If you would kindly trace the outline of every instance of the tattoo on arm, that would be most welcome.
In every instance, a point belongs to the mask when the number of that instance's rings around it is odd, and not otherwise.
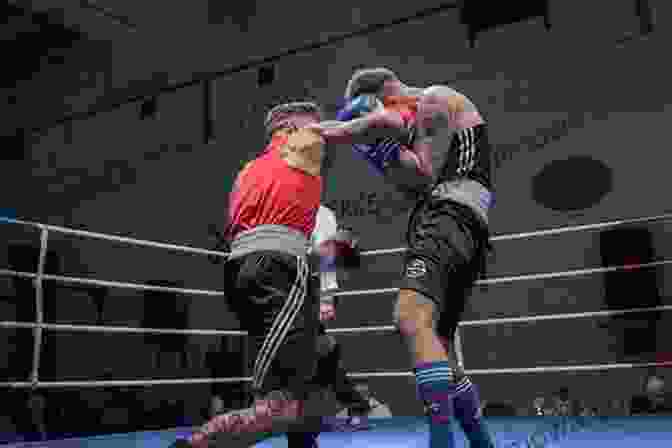
[[[422,98],[419,105],[419,116],[423,126],[429,130],[435,129],[439,127],[446,126],[448,122],[454,120],[458,114],[465,110],[466,97],[449,88],[442,86],[436,86],[429,89]]]
[[[323,136],[329,141],[335,143],[343,143],[347,144],[364,143],[372,144],[382,138],[389,137],[402,137],[407,131],[404,127],[404,123],[402,117],[395,112],[386,111],[372,113],[363,117],[342,123],[326,122],[320,124],[320,129]]]

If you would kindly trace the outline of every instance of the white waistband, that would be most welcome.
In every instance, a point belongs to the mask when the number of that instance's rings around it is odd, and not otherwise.
[[[486,225],[488,224],[488,213],[492,203],[492,193],[480,183],[471,179],[458,179],[460,180],[447,181],[440,184],[433,188],[431,193],[432,197],[450,199],[467,206],[473,209]]]
[[[306,256],[309,248],[309,242],[304,234],[294,229],[280,225],[261,225],[249,230],[237,234],[231,244],[231,253],[229,258],[234,259],[258,251],[276,251],[295,256]]]

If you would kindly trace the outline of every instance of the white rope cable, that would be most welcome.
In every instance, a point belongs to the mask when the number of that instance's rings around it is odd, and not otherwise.
[[[158,286],[134,283],[102,280],[54,275],[45,274],[41,277],[45,280],[57,281],[65,283],[69,283],[100,286],[152,291],[168,292],[186,294],[200,295],[221,297],[225,295],[224,292],[218,291],[195,289],[182,288]],[[35,278],[36,274],[32,273],[0,269],[0,276],[3,275],[27,278]]]
[[[33,279],[35,290],[36,325],[33,331],[34,333],[33,356],[31,372],[31,382],[34,384],[39,381],[39,370],[41,358],[42,340],[42,325],[44,320],[43,303],[43,282],[44,272],[48,242],[48,230],[42,227],[40,231],[40,248],[37,271],[36,275]]]
[[[332,292],[332,295],[341,297],[352,296],[370,295],[379,294],[384,294],[395,293],[399,292],[399,288],[380,288],[376,289],[356,290],[336,292]]]
[[[107,327],[57,324],[44,324],[41,312],[41,285],[43,280],[124,288],[200,295],[223,296],[223,292],[194,289],[177,288],[51,275],[44,275],[44,261],[49,231],[86,237],[199,254],[226,257],[227,253],[190,247],[91,232],[4,218],[0,218],[0,222],[32,226],[41,229],[40,265],[36,274],[2,269],[0,274],[33,279],[36,287],[37,323],[15,322],[0,322],[0,327],[11,328],[35,328],[35,351],[37,359],[33,359],[33,369],[30,382],[0,382],[0,387],[43,387],[104,387],[226,383],[252,381],[251,377],[116,381],[64,381],[40,382],[38,376],[41,329],[81,331],[102,331],[122,333],[147,333],[229,335],[245,335],[243,331],[149,329],[124,327]],[[672,366],[672,362],[657,363],[623,363],[570,366],[553,366],[529,368],[494,369],[482,369],[468,370],[467,374],[495,374],[588,371],[633,368]],[[672,260],[622,266],[602,267],[550,273],[531,274],[478,280],[477,285],[508,283],[521,280],[540,280],[611,272],[629,269],[640,269],[671,264]],[[492,241],[500,241],[552,235],[583,230],[593,230],[630,224],[671,219],[672,214],[552,229],[492,237]],[[671,306],[626,310],[615,310],[555,315],[492,319],[461,322],[461,326],[487,325],[497,323],[528,322],[542,320],[565,319],[670,310]],[[355,378],[412,376],[412,372],[361,372],[348,375]],[[328,333],[339,333],[395,330],[394,325],[372,327],[329,329]],[[338,292],[334,295],[351,296],[398,292],[398,288],[377,289]],[[364,251],[361,255],[379,255],[403,252],[405,248]]]
[[[0,222],[47,229],[49,231],[65,234],[118,242],[165,249],[203,255],[208,255],[224,257],[228,256],[227,253],[188,246],[152,241],[120,236],[80,230],[57,226],[36,223],[32,222],[0,217]]]
[[[59,331],[94,332],[149,334],[169,334],[215,336],[247,336],[247,331],[235,330],[189,329],[182,330],[115,326],[99,326],[43,323],[41,327],[48,330]],[[559,320],[567,320],[592,317],[605,317],[635,313],[672,311],[672,305],[662,305],[664,306],[618,310],[610,310],[589,312],[526,316],[510,318],[499,318],[465,321],[460,322],[459,326],[480,326],[511,323],[529,323],[538,321]],[[338,334],[396,331],[396,327],[392,325],[370,326],[350,328],[339,328],[327,329],[326,333]],[[35,329],[39,324],[28,322],[0,321],[0,328],[14,328]]]
[[[326,330],[327,333],[334,334],[361,333],[380,332],[393,331],[397,330],[395,326],[391,325],[383,325],[381,326],[368,326],[349,328],[330,328]]]
[[[182,385],[208,384],[219,383],[232,383],[251,382],[252,378],[246,377],[232,377],[230,378],[198,378],[176,379],[152,380],[116,380],[94,381],[45,381],[34,384],[30,382],[0,382],[0,387],[19,388],[62,388],[75,387],[79,388],[94,387],[115,387],[138,386]]]
[[[0,222],[35,227],[43,227],[50,231],[92,238],[166,249],[191,253],[227,257],[228,253],[192,247],[119,236],[43,224],[32,222],[0,217]],[[654,216],[616,220],[599,223],[571,226],[512,234],[497,235],[491,238],[491,242],[513,240],[541,236],[548,236],[571,232],[602,229],[624,225],[659,221],[672,219],[672,213]],[[406,252],[407,248],[393,248],[362,251],[361,256],[387,255]]]
[[[3,276],[11,276],[15,277],[33,279],[37,277],[37,274],[35,273],[16,271],[4,269],[0,269],[0,275]]]
[[[672,311],[672,305],[664,305],[660,306],[618,310],[610,310],[587,312],[572,313],[526,316],[522,317],[502,318],[485,319],[479,320],[463,321],[458,324],[461,326],[482,326],[496,324],[521,323],[557,320],[567,320],[594,317],[606,317],[636,313],[646,313],[653,312]]]
[[[578,365],[562,366],[546,366],[527,368],[482,369],[477,369],[465,370],[465,374],[472,375],[501,374],[518,374],[543,373],[582,372],[626,369],[660,367],[672,367],[672,361],[668,362],[619,363]],[[347,376],[355,378],[390,377],[413,377],[415,372],[408,371],[404,372],[364,372],[352,373]]]
[[[638,224],[650,222],[668,220],[672,219],[672,214],[664,214],[655,216],[611,221],[591,224],[570,226],[511,234],[506,234],[494,236],[489,240],[492,242],[507,241],[535,237],[539,237],[555,235],[566,233],[590,230],[596,230],[609,228],[632,224]],[[403,253],[408,249],[404,247],[398,248],[361,251],[360,255],[365,256],[376,256]]]
[[[508,323],[532,322],[546,320],[555,320],[594,317],[605,317],[633,313],[641,313],[672,310],[672,306],[667,305],[656,307],[574,313],[529,316],[506,318],[495,318],[460,322],[459,326],[475,326]],[[42,328],[48,328],[54,330],[88,331],[142,333],[143,328],[86,326],[55,324],[44,324]],[[149,332],[172,334],[229,335],[246,335],[246,332],[233,330],[226,333],[220,333],[227,330],[182,330],[160,329],[145,329]],[[384,325],[380,326],[368,326],[348,328],[336,328],[326,329],[327,333],[338,334],[396,331],[396,327],[392,325]],[[0,322],[0,327],[8,328],[21,326],[21,328],[34,328],[35,324],[16,322]],[[176,288],[166,288],[171,291],[181,291],[198,292],[201,290],[184,290]],[[36,274],[24,273],[17,273],[24,277],[35,278]],[[161,287],[150,286],[145,289],[154,290],[165,290]],[[4,270],[0,270],[1,275]],[[354,291],[360,293],[363,291]]]
[[[646,263],[625,265],[619,266],[602,267],[581,269],[546,273],[526,274],[522,275],[498,277],[479,280],[474,284],[479,285],[491,285],[505,283],[511,283],[516,281],[543,280],[567,277],[571,277],[601,273],[607,273],[622,270],[629,270],[649,268],[672,264],[672,260],[663,260]],[[337,292],[333,292],[332,295],[343,296],[352,296],[393,293],[397,293],[400,288],[382,288],[378,289],[357,290]]]
[[[536,315],[506,318],[496,318],[466,321],[459,322],[459,326],[481,326],[497,324],[518,323],[530,323],[538,321],[561,320],[567,320],[594,317],[606,317],[626,314],[655,312],[672,311],[672,305],[660,305],[662,306],[617,310],[610,310],[586,312],[543,315]],[[347,328],[340,328],[326,329],[327,333],[332,333],[336,334],[376,332],[396,331],[396,327],[392,325],[384,325],[380,326],[370,326]]]
[[[79,387],[114,387],[137,386],[178,385],[252,382],[252,377],[233,377],[229,378],[200,378],[153,380],[118,380],[96,381],[47,381],[34,384],[30,382],[1,382],[0,387],[19,388],[56,388]],[[664,362],[618,363],[557,366],[546,366],[526,368],[480,369],[465,370],[468,375],[505,374],[559,373],[564,372],[583,372],[628,369],[660,367],[672,367],[672,361]],[[414,373],[410,371],[399,371],[395,372],[356,372],[347,374],[352,378],[377,378],[413,377]]]
[[[92,332],[115,333],[144,334],[161,334],[184,335],[217,336],[246,336],[248,332],[237,330],[218,330],[196,329],[186,329],[182,330],[178,329],[144,328],[135,327],[113,326],[99,326],[44,323],[40,325],[43,329],[55,331]],[[0,328],[23,328],[25,329],[36,328],[39,324],[28,322],[6,321],[0,321]]]
[[[614,272],[624,270],[632,270],[649,268],[672,264],[672,260],[663,260],[644,263],[626,265],[591,268],[580,269],[548,273],[530,274],[485,279],[477,281],[475,285],[490,285],[515,282],[515,281],[542,280],[597,274]]]

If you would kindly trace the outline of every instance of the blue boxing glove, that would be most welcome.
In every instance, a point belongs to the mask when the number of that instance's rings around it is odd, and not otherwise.
[[[336,118],[339,121],[349,121],[361,117],[382,107],[382,104],[375,95],[361,95],[349,101],[348,101],[344,107],[338,111]]]
[[[355,152],[367,162],[378,174],[383,175],[385,169],[389,163],[399,160],[399,155],[402,147],[400,143],[393,138],[383,138],[371,144],[364,144],[360,143],[351,145]],[[382,105],[376,96],[372,95],[361,95],[348,102],[337,114],[337,120],[342,121],[349,121],[361,117],[382,107]]]
[[[400,152],[402,148],[401,144],[393,138],[385,138],[387,139],[382,139],[374,144],[354,144],[353,147],[354,151],[361,157],[370,164],[370,165],[379,175],[384,175],[386,167],[393,162],[398,162],[400,156]]]

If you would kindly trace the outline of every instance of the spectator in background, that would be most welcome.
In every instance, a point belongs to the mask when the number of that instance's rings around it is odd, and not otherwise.
[[[640,414],[672,414],[672,401],[669,393],[666,391],[665,382],[662,377],[655,375],[648,376],[645,382],[644,393],[633,398],[631,402],[631,411],[633,415]]]
[[[613,398],[608,404],[607,408],[600,413],[605,416],[616,417],[628,416],[631,415],[630,408],[630,400],[625,399]]]
[[[576,400],[574,405],[575,415],[583,417],[594,417],[598,415],[599,411],[595,408],[589,406],[585,401],[581,400]]]
[[[484,401],[482,407],[482,412],[484,417],[512,417],[518,415],[514,406],[508,403],[500,402],[495,402],[489,403],[486,401]]]
[[[366,418],[390,418],[392,415],[390,408],[385,404],[377,400],[370,391],[369,387],[367,383],[356,383],[354,386],[355,391],[364,398],[368,405],[368,410],[366,414]],[[352,416],[349,412],[348,407],[338,412],[337,417],[343,418],[352,417]]]
[[[548,404],[546,398],[542,396],[537,396],[533,401],[532,406],[531,415],[536,416],[546,416],[553,415],[553,410]]]
[[[552,403],[553,415],[558,416],[565,416],[576,415],[576,410],[570,397],[569,389],[566,387],[562,387],[556,392],[552,396]]]

